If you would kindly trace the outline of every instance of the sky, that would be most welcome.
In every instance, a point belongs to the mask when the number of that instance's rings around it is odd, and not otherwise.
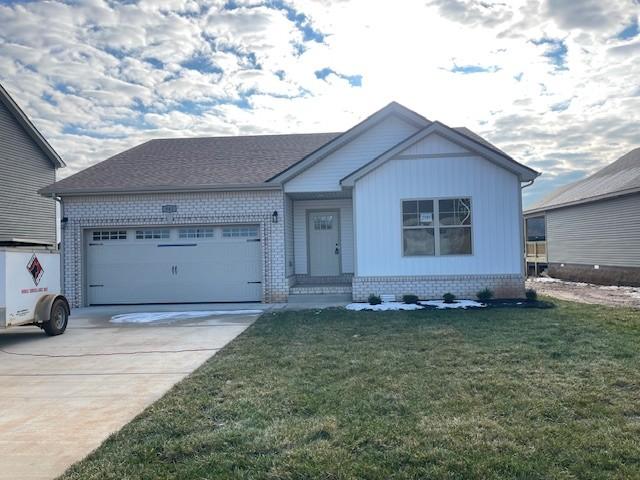
[[[59,174],[64,177],[149,139],[171,137],[344,131],[393,100],[429,118],[454,127],[466,125],[521,162],[544,173],[534,185],[524,190],[524,208],[559,186],[584,177],[640,145],[640,0],[519,0],[500,2],[465,0],[279,0],[53,1],[0,1],[0,81],[68,164]]]

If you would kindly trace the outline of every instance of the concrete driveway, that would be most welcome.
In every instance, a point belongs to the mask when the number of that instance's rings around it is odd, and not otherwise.
[[[188,319],[171,319],[149,324],[115,324],[110,322],[112,315],[124,313],[169,311],[263,309],[263,305],[219,306],[205,305],[182,306],[98,307],[74,310],[66,333],[56,337],[48,337],[36,327],[20,327],[0,333],[0,479],[49,479],[58,476],[101,444],[106,437],[119,429],[248,327],[259,315],[248,313],[211,315]]]

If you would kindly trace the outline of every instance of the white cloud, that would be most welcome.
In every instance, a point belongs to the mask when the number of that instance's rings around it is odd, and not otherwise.
[[[508,3],[472,0],[406,0],[400,4],[368,1],[292,0],[268,3],[258,0],[225,1],[198,2],[186,0],[144,1],[128,4],[90,0],[67,4],[53,1],[0,5],[0,79],[68,163],[67,175],[152,137],[344,130],[393,99],[429,117],[454,126],[464,125],[482,134],[521,161],[544,171],[544,176],[526,194],[529,201],[535,194],[594,170],[640,144],[640,64],[637,60],[639,37],[623,39],[617,35],[637,17],[640,6],[633,0],[576,2],[568,0],[515,0]],[[360,76],[361,86],[353,86],[348,79]],[[315,72],[325,69],[333,71],[320,79]]]

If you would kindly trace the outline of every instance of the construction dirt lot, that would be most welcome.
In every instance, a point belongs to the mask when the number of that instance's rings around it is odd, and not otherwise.
[[[558,279],[546,277],[529,277],[526,282],[526,287],[534,289],[541,295],[545,295],[559,299],[590,304],[597,304],[621,307],[631,307],[640,308],[640,287],[607,286],[584,283],[563,281]]]

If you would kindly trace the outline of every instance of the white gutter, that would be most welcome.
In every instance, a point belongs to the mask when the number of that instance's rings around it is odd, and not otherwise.
[[[281,190],[283,186],[279,183],[259,184],[242,184],[216,185],[207,185],[184,187],[156,186],[127,189],[128,188],[118,189],[109,188],[103,189],[90,189],[84,190],[80,189],[60,190],[56,191],[54,185],[52,190],[48,187],[38,191],[42,196],[81,196],[131,194],[168,193],[218,192],[249,191],[266,191]]]

